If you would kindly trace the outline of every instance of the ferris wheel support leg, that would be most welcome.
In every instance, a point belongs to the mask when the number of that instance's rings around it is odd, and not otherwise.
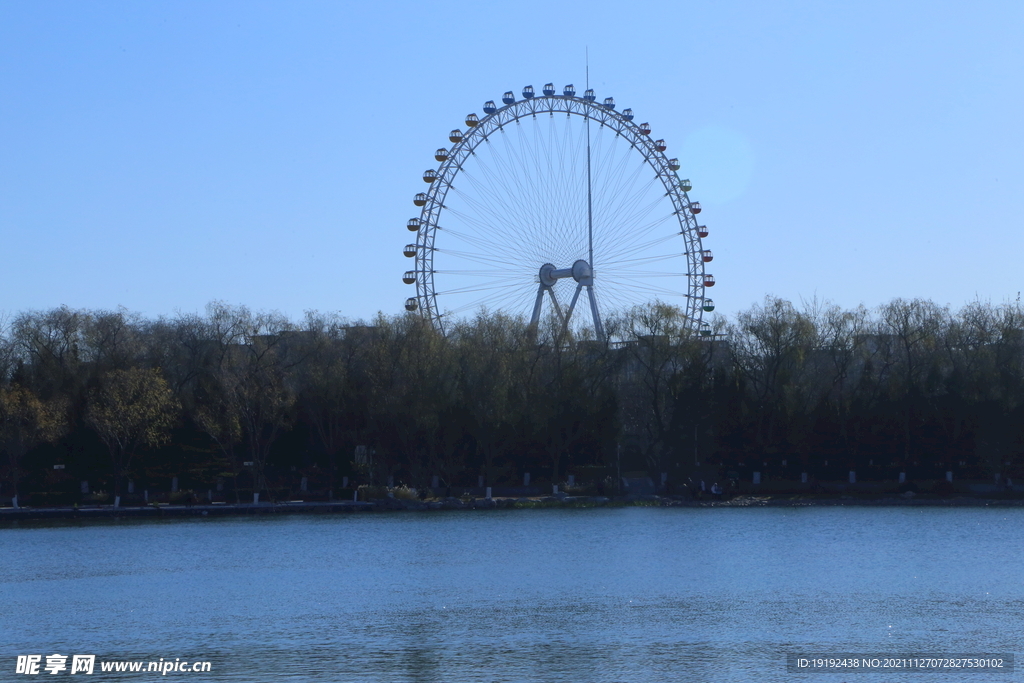
[[[598,339],[603,340],[605,336],[602,323],[600,317],[596,297],[594,290],[593,285],[587,286],[591,310],[593,318],[595,332]]]
[[[568,325],[578,300],[583,287],[583,284],[578,284],[575,292],[567,311],[563,326],[563,333],[567,332]]]
[[[561,309],[554,292],[552,288],[548,287],[548,292],[560,322],[562,322],[564,326],[567,324],[567,320]]]
[[[532,327],[536,327],[539,322],[540,315],[545,287],[542,283],[538,289],[532,314],[530,324]]]

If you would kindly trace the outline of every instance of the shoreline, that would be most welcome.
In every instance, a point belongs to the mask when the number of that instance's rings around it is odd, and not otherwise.
[[[159,505],[114,508],[110,505],[78,507],[26,508],[0,508],[0,523],[24,520],[51,519],[91,520],[128,518],[147,519],[295,514],[334,514],[338,513],[518,509],[573,508],[671,507],[702,508],[801,507],[1024,507],[1024,498],[1011,498],[868,496],[770,495],[739,495],[727,500],[699,500],[667,496],[589,497],[551,496],[524,498],[476,498],[468,500],[456,498],[421,501],[389,498],[370,501],[338,501],[332,502],[296,501],[229,504]]]

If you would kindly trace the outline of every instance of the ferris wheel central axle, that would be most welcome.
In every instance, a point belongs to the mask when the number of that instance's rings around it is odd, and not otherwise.
[[[596,335],[598,339],[604,339],[604,332],[599,313],[594,287],[594,272],[587,260],[579,259],[569,268],[557,269],[552,263],[547,263],[541,266],[539,272],[539,286],[531,319],[531,325],[536,326],[539,321],[545,290],[550,297],[554,308],[564,329],[568,327],[570,320],[583,288],[587,288],[588,296]],[[577,286],[567,311],[563,314],[553,288],[559,279],[572,278],[577,282]]]

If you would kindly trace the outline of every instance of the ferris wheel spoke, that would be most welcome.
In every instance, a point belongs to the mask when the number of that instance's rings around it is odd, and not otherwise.
[[[446,305],[454,311],[460,312],[484,306],[491,308],[499,308],[516,315],[524,315],[529,304],[528,296],[519,291],[511,292],[507,289],[498,289],[491,292],[486,292],[479,296],[480,292],[472,292],[460,295],[454,295],[450,297],[440,297],[440,301],[449,301]]]
[[[509,261],[499,256],[489,256],[482,254],[445,249],[437,249],[436,251],[440,254],[454,257],[458,259],[463,259],[487,265],[491,265],[508,268]]]
[[[516,171],[513,178],[523,197],[536,197],[537,193],[533,186],[534,180],[528,172],[522,175],[526,177],[520,177],[519,169],[523,168],[525,164],[521,155],[521,151],[517,147],[514,142],[509,142],[509,134],[503,134],[501,139],[509,153],[509,158],[517,163]],[[523,136],[517,135],[521,149]],[[522,125],[517,119],[516,124],[517,128]]]
[[[646,219],[658,206],[663,204],[665,198],[661,196],[655,196],[649,199],[647,205],[641,205],[640,202],[644,196],[650,197],[652,193],[648,192],[654,181],[653,180],[641,189],[645,194],[637,193],[636,197],[629,205],[616,207],[614,211],[610,211],[607,220],[611,221],[605,237],[609,240],[625,241],[636,237],[635,228],[638,223]]]
[[[494,303],[494,298],[490,296],[483,296],[458,305],[457,307],[446,311],[446,315],[452,315],[478,309],[488,303]],[[507,301],[512,312],[515,313],[524,307],[525,297],[520,296],[516,297],[507,297],[501,301]]]
[[[606,255],[605,261],[612,264],[635,262],[644,262],[648,259],[673,259],[682,257],[682,253],[659,253],[648,256],[638,256],[634,259],[627,258],[644,252],[653,248],[678,239],[678,235],[673,234],[663,235],[644,243],[634,245]]]
[[[578,203],[581,193],[573,190],[572,185],[579,182],[579,172],[577,166],[579,157],[578,150],[571,146],[571,136],[567,134],[560,138],[557,133],[562,126],[552,116],[548,125],[548,138],[547,155],[550,178],[552,178],[551,189],[553,200],[552,218],[560,238],[564,239],[571,231],[571,226],[579,222],[580,214]],[[564,126],[568,134],[568,121]]]
[[[655,177],[648,181],[642,186],[634,190],[635,194],[629,199],[623,198],[618,205],[610,208],[609,213],[618,225],[627,222],[619,216],[633,216],[634,221],[641,219],[657,206],[664,202],[664,197],[657,193],[651,191],[656,185],[659,178]],[[649,198],[646,205],[642,204],[645,197]]]
[[[480,231],[477,235],[470,232],[446,227],[438,226],[437,230],[453,236],[480,248],[496,251],[502,250],[517,254],[521,252],[513,248],[517,245],[517,240],[510,240],[509,237],[513,231],[503,229],[464,217],[465,221],[473,223]]]
[[[595,155],[598,159],[594,181],[599,184],[604,183],[606,178],[612,179],[621,177],[629,163],[630,157],[620,149],[620,137],[601,125],[597,132],[595,148]],[[611,136],[609,143],[604,142]],[[618,184],[613,181],[612,186]]]
[[[624,167],[614,183],[608,181],[602,185],[603,191],[599,195],[599,208],[605,214],[613,216],[619,211],[622,203],[630,197],[636,198],[642,196],[642,190],[638,190],[637,183],[646,169],[644,164],[636,166],[628,175],[624,175],[629,166]]]
[[[558,203],[561,215],[557,221],[556,230],[552,235],[559,246],[559,258],[564,262],[573,256],[572,252],[581,249],[585,240],[586,210],[584,201],[585,193],[585,152],[586,148],[585,129],[579,127],[574,136],[568,116],[561,127],[564,131],[564,145],[569,147],[569,153],[562,155],[558,170],[559,183],[551,185],[559,197]]]
[[[506,197],[506,188],[496,186],[491,180],[490,170],[481,161],[480,166],[482,173],[478,174],[466,169],[462,174],[476,194],[464,192],[460,187],[452,186],[452,190],[469,205],[504,222],[509,220],[516,221],[516,213],[519,209],[511,196]]]
[[[582,239],[581,227],[583,219],[580,203],[583,175],[580,168],[584,139],[582,135],[571,136],[571,128],[567,121],[563,128],[566,133],[560,144],[563,151],[559,152],[559,164],[552,177],[553,181],[545,184],[548,199],[551,228],[545,236],[545,244],[549,253],[558,254],[559,261],[566,259],[565,246],[577,243]],[[549,124],[549,131],[552,136],[556,136],[560,126],[552,120]],[[568,147],[568,154],[564,151]]]
[[[674,240],[679,241],[679,233],[674,230],[666,229],[665,225],[667,221],[663,218],[658,218],[643,226],[637,227],[615,242],[605,237],[600,243],[603,261],[617,261],[626,256],[638,253],[644,250],[663,245]]]
[[[517,250],[522,249],[526,245],[536,245],[544,251],[550,251],[551,245],[550,241],[545,239],[550,232],[549,220],[545,214],[545,199],[539,192],[536,186],[528,184],[519,199],[520,207],[518,223],[511,227],[518,239],[516,245]]]
[[[678,256],[672,255],[667,255],[663,256],[654,256],[615,262],[608,265],[601,270],[602,274],[607,273],[617,273],[627,268],[636,268],[640,266],[648,268],[657,263],[672,262],[681,262],[682,260]]]
[[[501,155],[494,156],[493,151],[490,156],[503,167],[496,172],[482,158],[480,164],[481,176],[471,175],[478,184],[480,200],[474,202],[474,206],[488,214],[492,215],[497,222],[515,231],[529,218],[524,205],[515,199],[526,192],[518,178],[518,170],[506,162]],[[505,182],[497,182],[498,178],[503,178]],[[493,202],[494,206],[489,206],[488,202]]]
[[[461,231],[454,230],[446,227],[439,227],[438,231],[452,236],[470,245],[486,250],[495,251],[505,247],[507,245],[501,244],[499,240],[494,240],[492,235],[485,238]]]
[[[628,167],[629,157],[622,154],[618,161],[610,160],[609,166],[606,171],[603,163],[599,168],[597,183],[605,184],[606,173],[608,178],[607,185],[611,191],[602,192],[599,198],[599,209],[605,213],[609,213],[609,208],[614,201],[616,195],[624,191],[625,184],[622,180]],[[634,172],[634,177],[639,177],[642,166]]]
[[[500,278],[504,280],[508,279],[508,272],[497,272],[493,270],[480,270],[458,269],[440,269],[432,271],[435,274],[457,276],[493,278]]]
[[[487,265],[491,265],[502,270],[513,268],[517,270],[524,270],[534,275],[537,269],[536,262],[536,256],[525,254],[511,246],[496,244],[465,234],[454,233],[469,245],[475,247],[476,251],[448,248],[437,248],[438,252],[455,259],[463,259]],[[451,234],[451,230],[444,228],[443,232]]]
[[[448,296],[456,294],[480,292],[498,290],[507,290],[509,284],[505,283],[500,283],[484,286],[470,286],[455,288],[443,291],[435,292],[436,296]]]
[[[618,248],[619,252],[633,248],[641,245],[635,241],[653,234],[660,233],[660,237],[656,238],[654,244],[673,239],[678,239],[678,234],[674,229],[678,226],[673,226],[673,230],[669,232],[662,227],[675,217],[672,213],[660,217],[644,225],[636,227],[629,231],[629,240],[624,238],[619,240],[616,247],[611,246],[614,242],[606,236],[602,240],[602,248],[608,243],[609,249]]]
[[[448,247],[437,250],[443,253],[447,253],[456,256],[467,256],[474,253],[493,254],[492,258],[499,262],[505,263],[523,261],[526,257],[519,251],[514,249],[507,242],[490,238],[482,238],[472,234],[453,230],[449,228],[439,228],[438,232],[453,236],[455,240],[452,244],[453,247],[471,247],[472,249],[468,251],[462,248],[454,248]]]
[[[660,271],[626,270],[616,269],[607,277],[611,279],[623,277],[648,278],[660,278],[664,277],[677,278],[683,278],[690,276],[686,273],[682,273],[675,271]]]
[[[624,191],[629,191],[635,189],[634,179],[628,175],[620,174],[614,179],[599,178],[595,183],[595,203],[594,207],[595,215],[603,224],[614,224],[617,219],[617,212],[618,196]]]
[[[615,244],[602,242],[601,247],[601,263],[617,263],[630,257],[639,256],[646,251],[659,247],[663,250],[666,244],[678,240],[678,234],[660,234],[656,231],[650,231],[655,235],[642,242],[634,242],[626,244]],[[682,256],[682,252],[670,252],[666,254],[664,251],[658,250],[656,254],[651,255],[678,257]]]
[[[648,219],[651,211],[639,212],[630,220],[624,217],[617,222],[609,224],[602,221],[601,239],[597,241],[605,255],[615,254],[625,250],[631,249],[663,231],[659,229],[666,222],[661,217],[657,218],[646,223],[643,222]],[[678,233],[672,232],[667,233],[678,237]]]
[[[579,218],[578,211],[574,211],[570,201],[573,196],[579,196],[579,192],[573,193],[570,186],[571,182],[576,179],[577,171],[575,167],[575,155],[567,159],[559,159],[560,163],[556,166],[549,152],[549,161],[550,177],[556,180],[547,187],[549,207],[549,216],[551,223],[550,237],[544,240],[550,250],[556,246],[571,243],[574,225],[578,224]],[[558,130],[555,125],[549,124],[549,132]],[[566,165],[567,160],[570,165]]]
[[[468,180],[477,188],[479,196],[489,198],[494,205],[479,200],[453,187],[453,191],[471,207],[475,208],[477,212],[491,217],[490,223],[501,225],[514,232],[519,232],[519,226],[525,223],[528,217],[515,202],[506,200],[502,193],[493,189],[493,185],[478,178],[475,174],[466,173]]]
[[[467,206],[468,212],[454,209],[448,209],[450,214],[457,216],[481,229],[482,234],[495,238],[501,238],[510,233],[515,234],[522,232],[519,227],[526,222],[525,217],[518,215],[514,208],[506,205],[500,197],[492,197],[492,202],[497,206],[481,202],[459,190],[453,190],[459,198],[464,199]]]
[[[617,278],[609,280],[622,288],[627,287],[634,290],[673,296],[682,296],[683,294],[676,290],[655,286],[633,278]]]

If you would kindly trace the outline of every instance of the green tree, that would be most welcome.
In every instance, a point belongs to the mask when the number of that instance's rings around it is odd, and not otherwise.
[[[60,399],[49,403],[42,402],[34,393],[18,384],[14,384],[8,388],[0,387],[0,446],[7,454],[6,479],[11,483],[13,507],[18,508],[18,486],[21,473],[21,460],[27,452],[40,443],[56,440],[66,429],[66,407]]]
[[[170,429],[176,418],[179,405],[170,388],[158,369],[131,368],[126,370],[114,370],[101,377],[100,386],[90,393],[86,419],[109,450],[114,468],[114,485],[115,507],[120,503],[121,482],[140,448],[156,446],[166,441]]]
[[[240,469],[236,451],[237,446],[241,440],[242,430],[237,412],[232,410],[230,405],[221,401],[194,406],[192,417],[198,427],[202,430],[214,441],[220,454],[219,461],[214,463],[219,471],[218,476],[231,475],[236,503],[240,502],[238,494],[237,479]]]

